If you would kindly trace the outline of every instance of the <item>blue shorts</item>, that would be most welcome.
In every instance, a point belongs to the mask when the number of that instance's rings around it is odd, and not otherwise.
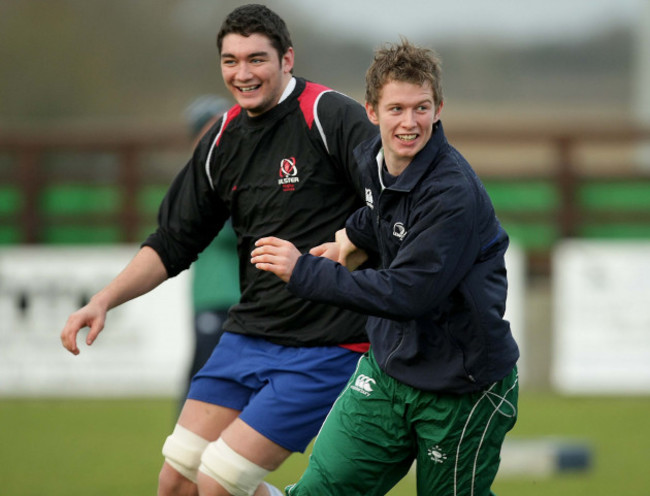
[[[338,346],[310,347],[287,347],[271,343],[265,339],[224,332],[220,342],[202,369],[192,378],[188,398],[222,406],[241,411],[240,418],[258,432],[277,444],[293,452],[303,452],[318,432],[332,405],[354,371],[361,354]]]

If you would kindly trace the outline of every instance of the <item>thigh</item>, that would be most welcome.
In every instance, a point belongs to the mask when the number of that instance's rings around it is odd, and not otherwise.
[[[282,463],[292,452],[275,443],[252,428],[240,419],[235,419],[223,432],[221,437],[229,447],[252,462],[267,470],[272,471],[278,468]]]
[[[291,451],[303,452],[318,432],[333,404],[354,371],[360,355],[337,346],[333,347],[298,348],[273,347],[273,362],[261,377],[265,385],[252,396],[250,402],[243,410],[240,417],[245,423],[275,443]]]
[[[320,496],[377,496],[386,494],[409,470],[414,453],[413,440],[404,421],[404,406],[394,395],[394,380],[371,366],[365,356],[344,391],[334,405],[316,439],[307,469],[299,481],[287,490],[291,496],[307,495]]]
[[[235,410],[242,411],[249,402],[252,395],[265,385],[259,378],[257,372],[260,367],[258,356],[255,346],[256,342],[243,336],[226,332],[203,367],[196,373],[192,380],[187,397],[189,399],[211,404]]]
[[[501,447],[506,434],[516,423],[518,391],[516,368],[510,375],[480,393],[461,395],[440,395],[430,394],[427,400],[421,402],[414,424],[418,438],[417,473],[418,493],[440,496],[488,496],[499,465]]]
[[[207,440],[214,441],[219,438],[224,430],[233,423],[240,413],[238,410],[232,409],[209,403],[190,399],[186,400],[178,420],[179,424]]]
[[[337,346],[301,348],[280,346],[261,339],[226,332],[207,363],[195,376],[187,398],[239,411],[243,422],[272,442],[290,451],[304,451],[317,433],[333,403],[354,370],[360,354]]]

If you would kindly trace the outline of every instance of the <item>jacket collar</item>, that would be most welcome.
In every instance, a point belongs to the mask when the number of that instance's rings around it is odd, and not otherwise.
[[[280,119],[294,108],[293,104],[296,100],[296,96],[300,94],[305,88],[307,82],[303,78],[293,77],[285,89],[278,104],[262,114],[251,118],[245,111],[241,112],[243,121],[246,125],[255,126],[263,126]]]
[[[425,173],[435,166],[435,159],[441,149],[448,144],[441,121],[438,121],[434,126],[434,130],[431,137],[423,149],[418,152],[412,161],[398,177],[396,181],[386,189],[397,191],[406,192],[411,191],[420,180]],[[379,185],[382,190],[381,171],[381,165],[377,161],[378,156],[383,156],[380,136],[376,136],[360,144],[355,150],[355,156],[358,162],[370,173],[373,182]]]

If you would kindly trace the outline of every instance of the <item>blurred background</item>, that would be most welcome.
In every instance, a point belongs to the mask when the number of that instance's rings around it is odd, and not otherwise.
[[[640,442],[650,439],[650,216],[650,0],[486,0],[441,1],[331,0],[327,2],[279,0],[262,2],[279,13],[289,25],[296,52],[296,74],[335,88],[362,102],[365,71],[377,46],[403,37],[435,49],[442,56],[445,106],[442,116],[448,138],[469,160],[487,187],[501,221],[510,234],[508,316],[521,347],[522,413],[513,438],[532,442],[508,458],[524,462],[503,467],[513,475],[499,482],[499,494],[608,494],[613,487],[620,495],[650,494],[650,478],[641,466]],[[172,425],[189,358],[192,318],[189,274],[181,275],[146,297],[114,310],[99,342],[78,357],[67,356],[57,339],[66,317],[118,272],[155,225],[157,207],[173,177],[192,155],[186,109],[199,95],[216,94],[233,101],[221,82],[215,36],[223,17],[243,1],[228,0],[25,0],[0,2],[0,427],[0,477],[16,495],[42,494],[37,478],[25,476],[35,457],[58,458],[31,448],[34,424],[50,419],[37,436],[54,435],[51,448],[67,446],[68,462],[45,476],[50,494],[138,494],[154,491],[161,443]],[[129,428],[142,439],[140,457],[152,466],[123,478],[98,475],[64,482],[56,475],[102,455],[115,467],[115,458],[90,446],[114,444],[118,460],[131,437],[119,438]],[[103,421],[80,434],[88,414]],[[301,470],[290,466],[284,476],[290,483]]]
[[[508,0],[465,0],[461,2],[415,0],[402,3],[366,0],[322,2],[278,0],[265,3],[282,14],[290,27],[297,52],[296,71],[308,78],[323,82],[359,99],[363,97],[364,76],[373,48],[386,41],[397,41],[401,35],[439,50],[445,65],[446,118],[509,116],[523,118],[597,118],[632,119],[643,90],[640,78],[645,0],[575,0],[566,3],[559,0],[520,2]],[[182,108],[198,94],[222,91],[214,37],[224,14],[241,2],[229,0],[124,1],[27,0],[19,2],[2,2],[0,13],[0,67],[2,71],[0,111],[3,125],[116,123],[121,124],[178,124]]]

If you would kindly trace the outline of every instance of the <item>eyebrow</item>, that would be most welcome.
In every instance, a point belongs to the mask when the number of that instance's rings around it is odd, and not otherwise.
[[[410,105],[419,106],[425,104],[434,104],[434,100],[432,99],[425,99],[418,102],[416,102]],[[408,105],[404,102],[399,102],[395,101],[391,103],[387,103],[383,104],[389,107],[394,106],[398,106],[402,107]]]
[[[245,56],[245,58],[265,57],[269,57],[269,52],[265,51],[262,51],[258,52],[254,52]],[[227,58],[239,58],[233,54],[229,53],[222,53],[221,56],[222,59]]]

